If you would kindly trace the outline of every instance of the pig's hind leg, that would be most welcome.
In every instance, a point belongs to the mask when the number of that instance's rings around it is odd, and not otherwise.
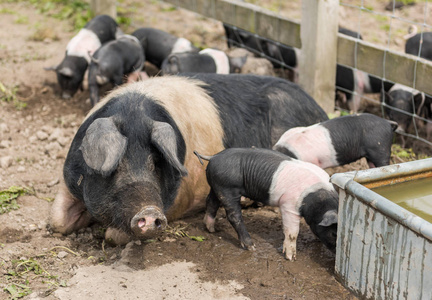
[[[203,220],[205,225],[209,232],[215,232],[215,227],[214,229],[215,223],[215,218],[218,210],[220,206],[220,203],[216,195],[213,190],[214,189],[211,189],[209,195],[207,196],[206,203],[206,213]]]
[[[242,217],[241,206],[240,199],[241,201],[241,194],[238,192],[233,191],[233,192],[222,194],[218,197],[220,201],[223,205],[225,209],[227,214],[227,218],[236,231],[242,247],[247,250],[255,250],[255,245],[254,245],[250,236],[247,230]]]

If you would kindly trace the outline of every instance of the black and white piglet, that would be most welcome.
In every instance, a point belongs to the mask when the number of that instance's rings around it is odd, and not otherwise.
[[[56,71],[57,79],[62,91],[62,98],[67,99],[73,96],[80,87],[81,89],[85,73],[90,63],[90,56],[105,43],[116,38],[116,37],[122,33],[114,19],[107,15],[101,15],[94,18],[86,24],[84,28],[80,30],[78,34],[71,39],[66,48],[66,53],[64,59],[58,66],[46,68],[44,69]]]
[[[115,86],[120,86],[123,82],[123,77],[134,73],[138,74],[144,66],[145,57],[140,43],[135,36],[128,35],[122,35],[117,39],[104,44],[101,48],[97,50],[91,58],[91,62],[89,70],[89,78],[88,78],[91,102],[93,106],[99,101],[99,86],[109,83],[109,82]]]
[[[273,149],[303,161],[312,163],[322,168],[335,167],[353,162],[363,157],[366,158],[370,167],[378,167],[388,165],[390,161],[392,138],[393,140],[393,133],[397,126],[396,122],[389,121],[374,115],[365,113],[365,114],[348,115],[336,118],[306,127],[299,127],[293,128],[285,132],[274,146]]]
[[[203,221],[210,232],[214,232],[215,217],[221,203],[224,206],[230,223],[235,228],[243,248],[250,250],[256,249],[243,222],[240,203],[241,195],[267,205],[276,206],[280,208],[282,218],[284,235],[283,251],[288,260],[296,260],[296,242],[299,231],[301,217],[303,217],[314,233],[328,248],[333,250],[336,244],[338,196],[333,186],[329,181],[329,176],[325,171],[313,164],[293,159],[281,153],[269,149],[251,148],[230,148],[222,151],[213,156],[205,156],[195,152],[202,164],[201,158],[209,161],[206,171],[207,180],[211,189],[206,201],[206,213]]]
[[[208,48],[196,53],[175,53],[168,56],[164,61],[161,68],[163,74],[193,73],[215,73],[220,74],[239,73],[246,61],[247,57],[229,57],[224,51]]]
[[[388,93],[383,93],[381,99],[385,104],[385,112],[389,119],[398,123],[397,131],[399,132],[408,133],[412,123],[414,122],[413,114],[423,117],[431,120],[432,98],[417,90],[400,84],[395,84],[389,91]],[[426,125],[427,139],[430,138],[432,131],[432,123],[428,122]],[[402,146],[405,147],[405,140],[402,134]]]
[[[163,62],[170,54],[175,53],[193,52],[197,52],[200,50],[198,48],[194,47],[190,41],[186,39],[181,37],[177,37],[167,32],[154,28],[140,28],[135,30],[131,35],[135,36],[140,42],[144,51],[147,61],[153,64],[160,69]]]

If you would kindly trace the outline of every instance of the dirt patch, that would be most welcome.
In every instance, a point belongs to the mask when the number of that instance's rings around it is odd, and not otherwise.
[[[202,212],[171,223],[171,229],[156,239],[140,242],[134,241],[123,247],[107,245],[103,239],[105,229],[97,224],[67,236],[52,233],[47,226],[51,201],[56,195],[63,165],[71,140],[90,107],[88,91],[80,92],[69,101],[61,100],[54,72],[43,71],[43,67],[54,65],[61,61],[67,43],[73,35],[70,24],[37,12],[34,7],[25,2],[1,3],[0,40],[0,82],[11,90],[16,87],[14,94],[19,102],[0,102],[0,189],[14,185],[30,187],[36,194],[18,197],[19,209],[0,215],[0,299],[9,299],[12,284],[27,299],[131,299],[138,298],[167,299],[289,299],[355,299],[334,278],[334,254],[325,248],[302,220],[298,242],[297,262],[285,261],[280,249],[283,241],[282,224],[278,209],[251,206],[243,211],[246,225],[258,249],[252,253],[241,249],[235,232],[221,210],[217,217],[216,233],[210,234],[202,223]],[[206,20],[200,16],[181,10],[172,11],[169,4],[156,4],[151,0],[127,5],[136,5],[136,12],[130,14],[132,23],[127,32],[139,27],[154,26],[189,38],[199,45],[225,48],[222,25],[218,22]],[[365,160],[350,165],[327,171],[331,173],[366,168]],[[50,28],[44,39],[37,38],[40,28]],[[18,110],[20,104],[25,103],[28,107]],[[16,21],[25,19],[26,23]]]

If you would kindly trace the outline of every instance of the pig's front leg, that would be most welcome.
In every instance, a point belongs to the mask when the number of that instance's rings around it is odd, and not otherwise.
[[[283,253],[285,254],[285,258],[291,261],[296,260],[296,244],[297,238],[299,231],[301,217],[298,212],[296,208],[296,203],[293,199],[284,201],[283,197],[280,202],[281,203],[280,208],[283,225],[283,229],[285,238],[283,245]]]
[[[92,219],[84,204],[81,200],[75,198],[69,191],[63,181],[62,182],[58,193],[51,207],[50,218],[49,222],[51,227],[53,231],[61,233],[66,235],[72,233],[72,232],[88,226],[90,224]]]
[[[215,224],[215,218],[220,205],[220,203],[218,199],[213,190],[214,189],[211,189],[209,195],[207,196],[206,203],[206,213],[203,220],[205,225],[209,232],[215,232],[214,226]]]
[[[255,250],[255,245],[254,245],[250,236],[246,228],[242,217],[240,199],[241,201],[241,197],[240,193],[234,193],[224,194],[218,197],[220,201],[224,206],[227,214],[227,218],[236,231],[242,247],[247,250]]]

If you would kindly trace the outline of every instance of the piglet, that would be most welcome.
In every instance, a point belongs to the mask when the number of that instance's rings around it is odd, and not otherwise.
[[[385,104],[385,111],[388,117],[399,124],[398,131],[407,133],[413,120],[413,114],[422,115],[425,109],[431,101],[431,99],[421,92],[412,88],[399,84],[395,84],[389,91],[388,93],[383,93],[381,99]]]
[[[220,74],[239,73],[246,61],[247,57],[230,57],[222,51],[215,49],[208,48],[196,53],[177,53],[169,55],[164,61],[161,68],[163,74],[193,73],[215,73]]]
[[[109,82],[115,86],[120,86],[123,82],[123,75],[135,76],[135,74],[139,74],[144,65],[145,57],[141,45],[135,36],[128,35],[122,35],[117,39],[107,43],[97,50],[91,59],[92,59],[89,70],[89,83],[90,97],[93,107],[99,100],[99,87]]]
[[[135,36],[140,42],[143,48],[147,61],[151,63],[160,69],[163,61],[168,56],[173,53],[198,52],[199,50],[198,48],[194,47],[190,41],[186,39],[181,37],[177,37],[165,31],[154,28],[140,28],[134,31],[131,35]]]
[[[303,161],[312,163],[322,168],[335,167],[353,162],[365,156],[370,167],[378,167],[388,165],[390,161],[392,139],[394,130],[397,128],[397,123],[392,121],[387,120],[371,114],[363,114],[349,115],[336,118],[306,127],[298,127],[290,129],[283,134],[274,146],[273,149]]]
[[[107,15],[101,15],[94,18],[86,24],[84,28],[80,30],[78,34],[71,39],[66,48],[66,54],[62,62],[57,66],[46,68],[44,69],[55,71],[57,75],[57,79],[62,91],[62,98],[67,99],[73,96],[80,87],[81,89],[85,73],[90,63],[90,56],[105,43],[111,40],[113,40],[122,33],[114,19]]]
[[[242,248],[253,251],[255,247],[242,219],[240,200],[242,196],[261,202],[265,205],[278,206],[281,212],[284,235],[283,252],[288,260],[296,260],[296,242],[299,231],[301,217],[303,217],[315,235],[330,249],[335,249],[337,232],[337,220],[338,196],[333,186],[329,181],[329,176],[325,171],[313,164],[297,160],[275,151],[269,149],[253,148],[228,148],[212,156],[204,156],[195,151],[194,152],[200,160],[204,159],[209,161],[206,171],[207,180],[211,188],[206,201],[206,213],[203,221],[210,232],[214,232],[215,217],[221,203],[225,208],[228,220],[237,232]]]

